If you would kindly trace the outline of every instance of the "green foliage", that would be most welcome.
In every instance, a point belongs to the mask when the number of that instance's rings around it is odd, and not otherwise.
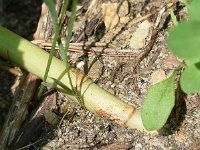
[[[52,20],[55,27],[57,24],[57,20],[58,20],[57,16],[57,12],[56,12],[54,0],[44,0],[45,4],[48,6],[49,10],[51,12]]]
[[[199,92],[200,90],[200,62],[195,64],[194,64],[186,68],[183,73],[181,77],[180,83],[182,86],[182,90],[188,93],[192,93]]]
[[[60,81],[56,79],[52,78],[52,79],[54,82],[65,90],[66,94],[71,95],[75,95],[74,91],[73,91]]]
[[[50,67],[54,54],[57,40],[59,36],[59,30],[57,20],[57,14],[55,8],[55,4],[53,0],[44,0],[44,1],[48,7],[51,13],[54,26],[55,32],[54,38],[53,39],[52,46],[50,52],[49,58],[47,64],[47,65],[43,79],[44,82],[46,82],[48,75],[48,74]],[[40,99],[45,87],[42,83],[41,85],[38,93],[38,99]]]
[[[181,23],[176,27],[170,31],[168,41],[168,45],[171,51],[178,56],[179,56],[187,60],[187,59],[198,58],[200,55],[199,47],[200,39],[199,37],[200,33],[199,23],[198,22],[194,22],[188,21],[190,22],[183,22]]]
[[[174,106],[175,102],[175,98],[174,81],[178,70],[175,70],[171,76],[165,80],[162,81],[154,85],[153,85],[149,88],[147,96],[142,107],[141,114],[143,124],[146,129],[151,131],[158,130],[163,127],[167,120]]]
[[[67,54],[68,50],[68,48],[64,47],[62,43],[60,37],[57,42],[58,42],[59,49],[61,56],[62,59],[64,63],[67,67],[69,66]],[[68,5],[69,1],[70,0],[64,0],[64,2],[63,6],[61,10],[61,13],[59,17],[59,26],[58,24],[59,28],[59,32],[61,29],[61,27],[64,22],[64,17],[67,10]],[[73,13],[72,15],[74,15]]]
[[[65,92],[65,93],[72,96],[76,94],[73,92],[73,91],[60,81],[54,78],[50,78],[55,82],[49,82],[51,83],[46,82],[42,82],[42,85],[46,86],[48,90],[49,89],[54,89],[57,87],[55,86],[59,86],[66,91]]]
[[[54,55],[56,44],[57,42],[58,44],[60,53],[63,61],[66,67],[66,68],[69,78],[72,90],[74,91],[75,89],[73,88],[70,76],[69,68],[68,55],[67,57],[68,49],[69,45],[72,34],[73,26],[75,20],[76,8],[78,0],[74,0],[72,6],[72,10],[68,27],[68,34],[66,34],[66,38],[65,47],[63,45],[61,41],[61,37],[59,35],[61,28],[62,25],[64,21],[64,16],[66,12],[69,1],[70,0],[64,0],[64,4],[61,10],[61,14],[59,18],[55,8],[55,4],[54,0],[44,0],[44,1],[48,7],[50,12],[51,12],[52,21],[54,26],[55,34],[53,39],[52,46],[50,52],[49,58],[47,64],[46,71],[45,69],[45,74],[43,79],[44,83],[46,82],[51,64]],[[40,98],[44,89],[44,85],[42,84],[39,91],[38,98]],[[54,82],[59,82],[58,84],[61,86],[61,84],[58,80],[54,80]]]
[[[200,10],[200,1],[198,0],[193,0],[189,5],[189,17],[188,21],[183,22],[179,24],[169,32],[168,43],[168,48],[169,46],[171,52],[180,57],[183,58],[188,66],[181,76],[181,87],[185,93],[194,93],[200,91],[200,80],[199,82],[200,76],[200,70],[199,66],[200,60],[200,27],[200,16],[199,18]]]
[[[200,10],[200,1],[198,0],[193,0],[188,7],[189,7],[189,20],[192,21],[200,21],[200,16],[199,18]]]

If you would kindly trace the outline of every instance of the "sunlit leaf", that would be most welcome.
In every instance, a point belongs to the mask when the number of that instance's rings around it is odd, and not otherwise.
[[[55,5],[54,0],[44,0],[45,4],[48,6],[49,10],[51,13],[54,26],[58,25],[57,24],[58,17],[57,14],[55,7]]]
[[[144,126],[146,129],[151,131],[158,130],[163,127],[167,120],[174,106],[175,102],[175,96],[174,81],[178,70],[175,70],[171,76],[165,80],[162,81],[154,85],[150,86],[147,96],[144,101],[144,103],[141,112],[142,119]]]
[[[197,63],[193,65],[186,68],[183,73],[181,77],[181,80],[180,81],[182,90],[187,93],[195,93],[200,91],[200,62],[198,63]]]
[[[65,90],[66,94],[70,95],[74,95],[74,92],[60,81],[56,79],[52,78],[51,78],[54,82]]]
[[[200,12],[200,0],[192,0],[190,3],[189,7],[188,5],[189,9],[189,20],[192,21],[200,21],[200,16],[199,18]]]
[[[200,26],[199,28],[200,22],[184,22],[182,23],[181,23],[169,32],[168,43],[168,47],[169,47],[171,52],[172,52],[178,56],[187,60],[191,60],[190,62],[190,64],[192,60],[197,61],[195,60],[200,58],[200,44],[199,46],[200,40]],[[193,63],[195,63],[194,61]]]

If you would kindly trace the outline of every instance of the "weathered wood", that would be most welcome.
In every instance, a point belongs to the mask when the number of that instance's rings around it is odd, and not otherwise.
[[[43,100],[35,102],[28,117],[27,117],[25,121],[24,122],[25,117],[23,120],[23,126],[20,125],[17,129],[18,132],[10,138],[9,137],[9,141],[8,145],[9,149],[13,149],[20,148],[29,144],[30,143],[35,141],[41,133],[42,132],[45,125],[44,115],[46,111],[52,110],[55,105],[55,93],[53,94],[49,93],[51,94],[43,99]],[[38,40],[47,41],[52,37],[54,33],[52,23],[51,16],[49,11],[46,5],[43,2],[42,6],[41,15],[36,31],[33,36],[34,40]],[[62,4],[62,0],[58,0],[59,8]],[[28,93],[24,93],[24,95],[30,94]],[[33,87],[36,85],[32,85]],[[27,105],[27,109],[28,111],[28,107]],[[34,91],[31,92],[34,93]],[[32,99],[28,100],[31,101],[31,100]],[[28,114],[28,112],[25,113]]]
[[[41,135],[41,134],[45,127],[46,126],[45,121],[44,115],[49,111],[51,111],[56,108],[56,96],[57,98],[55,91],[52,92],[54,93],[48,93],[48,95],[43,99],[39,101],[35,102],[31,115],[29,115],[29,116],[24,124],[20,129],[18,133],[16,134],[15,138],[9,148],[10,149],[14,149],[23,147],[38,140],[38,139]]]
[[[38,81],[39,83],[38,77],[34,76],[36,75],[29,74],[26,72],[24,72],[22,76],[17,78],[16,83],[16,89],[14,93],[14,96],[13,101],[8,114],[2,130],[0,134],[0,149],[6,149],[8,145],[10,145],[12,142],[16,134],[21,127],[28,113],[28,109],[31,103],[33,97],[38,87]]]

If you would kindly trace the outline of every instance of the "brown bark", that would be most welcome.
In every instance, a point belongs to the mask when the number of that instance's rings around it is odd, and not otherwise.
[[[45,96],[45,98],[39,101],[34,102],[33,105],[31,112],[28,116],[24,122],[25,116],[22,121],[21,119],[21,124],[17,128],[15,134],[13,134],[12,138],[9,138],[9,142],[7,144],[8,148],[11,149],[21,148],[28,145],[29,144],[35,142],[38,137],[39,137],[45,126],[45,121],[44,116],[45,112],[46,112],[55,108],[55,102],[56,98],[55,91],[53,94],[49,92],[48,96]],[[47,6],[46,6],[44,2],[42,5],[41,16],[38,22],[38,26],[33,36],[34,40],[39,40],[46,41],[50,40],[54,33],[52,24],[51,20],[51,16]],[[57,5],[57,6],[61,7],[62,3],[62,0],[58,0]],[[26,93],[25,91],[24,95],[36,93],[33,90],[32,93]],[[26,109],[27,110],[28,110],[29,105],[28,105]],[[31,99],[30,97],[29,103],[30,104]],[[37,88],[38,87],[38,83],[33,83],[37,84]],[[28,113],[26,110],[26,114],[29,114]],[[35,85],[31,86],[36,87]],[[56,8],[59,9],[61,9],[60,8]],[[30,76],[30,74],[27,75]]]
[[[15,137],[16,134],[21,127],[28,113],[28,109],[31,103],[33,97],[38,86],[38,77],[34,76],[36,75],[29,74],[26,72],[24,72],[22,76],[18,78],[17,77],[16,84],[16,89],[15,89],[13,101],[8,114],[2,130],[0,134],[0,149],[6,149],[8,145],[10,145]]]

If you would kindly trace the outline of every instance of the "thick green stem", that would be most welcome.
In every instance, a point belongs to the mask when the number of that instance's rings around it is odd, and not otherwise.
[[[84,101],[84,105],[87,109],[96,114],[102,117],[108,118],[122,125],[125,124],[131,128],[135,128],[141,130],[145,130],[142,123],[141,119],[140,112],[132,106],[127,104],[116,97],[112,95],[95,84],[93,83],[91,79],[83,74],[79,71],[74,69],[70,69],[70,73],[73,86],[78,88]],[[10,31],[0,26],[0,56],[5,59],[9,60],[11,63],[24,69],[34,74],[43,79],[49,54],[40,48],[25,39]],[[48,76],[47,78],[47,82],[53,82],[52,78],[60,80],[64,84],[71,89],[69,78],[66,72],[66,68],[62,61],[54,57],[52,61]],[[68,96],[77,102],[79,102],[75,96]],[[60,91],[65,92],[60,86],[55,87]]]

